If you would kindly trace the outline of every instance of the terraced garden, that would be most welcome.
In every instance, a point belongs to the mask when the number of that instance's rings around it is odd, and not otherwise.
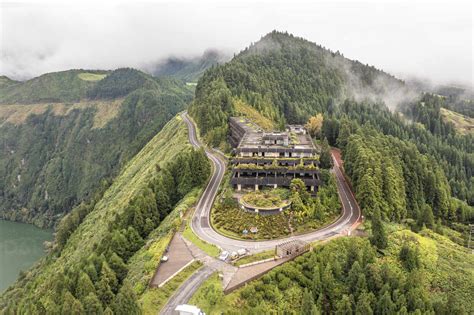
[[[289,203],[283,199],[281,194],[280,194],[275,191],[266,190],[264,191],[254,191],[247,193],[243,196],[241,200],[247,204],[259,208],[276,208],[283,207]]]

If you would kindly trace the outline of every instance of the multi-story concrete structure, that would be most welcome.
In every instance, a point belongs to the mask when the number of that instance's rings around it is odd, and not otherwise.
[[[289,125],[286,132],[265,132],[245,118],[237,117],[232,117],[229,122],[230,134],[230,142],[234,148],[235,157],[232,161],[232,176],[231,183],[238,191],[247,186],[257,189],[262,186],[270,186],[275,188],[279,186],[289,187],[292,179],[301,178],[309,190],[315,191],[320,182],[318,166],[319,162],[313,142],[302,126],[296,125]]]

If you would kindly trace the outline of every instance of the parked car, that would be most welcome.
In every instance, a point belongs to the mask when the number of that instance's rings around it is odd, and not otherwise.
[[[222,251],[219,257],[218,258],[223,261],[226,261],[229,257],[229,252],[227,251]]]
[[[165,255],[163,257],[162,255],[161,262],[167,262],[169,259],[169,257]]]
[[[237,252],[237,253],[239,257],[242,256],[243,256],[247,254],[247,249],[243,248],[241,250],[240,248]]]

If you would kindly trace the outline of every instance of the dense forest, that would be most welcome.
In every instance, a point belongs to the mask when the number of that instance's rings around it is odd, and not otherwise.
[[[225,296],[214,282],[205,283],[191,301],[202,307],[206,314],[302,314],[306,315],[325,314],[355,314],[360,315],[383,314],[471,314],[474,310],[470,296],[474,289],[473,275],[467,268],[474,264],[474,258],[460,246],[429,230],[424,230],[419,234],[404,230],[394,230],[390,235],[387,248],[382,255],[374,249],[366,238],[340,238],[323,245],[316,246],[312,252],[303,255],[288,263],[274,269],[260,279],[252,282],[237,291]]]
[[[110,181],[131,158],[178,112],[184,109],[191,98],[191,91],[181,82],[168,79],[157,79],[133,69],[119,69],[111,72],[86,72],[77,70],[48,74],[22,83],[10,84],[0,90],[0,122],[0,177],[5,180],[0,181],[0,217],[33,223],[42,227],[52,226],[65,213],[81,202],[92,198],[94,191],[102,185],[107,186]]]
[[[184,123],[175,118],[131,161],[110,187],[97,194],[96,198],[73,209],[60,223],[57,229],[55,245],[50,254],[30,271],[22,274],[18,282],[4,293],[0,301],[0,308],[7,314],[139,314],[140,310],[137,304],[136,292],[133,287],[134,283],[125,280],[128,272],[130,258],[145,245],[147,239],[182,198],[196,187],[200,188],[206,182],[210,172],[210,164],[203,150],[192,150],[185,140],[187,135]]]
[[[228,117],[233,114],[235,98],[254,107],[264,116],[276,122],[281,128],[286,123],[304,123],[312,114],[325,111],[339,96],[354,96],[363,93],[370,95],[374,94],[383,96],[389,87],[393,90],[399,90],[403,88],[402,82],[379,70],[345,58],[338,52],[333,52],[303,39],[295,37],[286,33],[272,32],[239,54],[226,64],[213,67],[202,76],[196,88],[195,99],[189,110],[199,126],[201,132],[211,144],[217,145],[225,140]]]

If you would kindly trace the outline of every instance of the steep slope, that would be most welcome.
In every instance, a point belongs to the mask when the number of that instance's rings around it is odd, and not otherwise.
[[[166,79],[155,79],[145,73],[131,69],[119,69],[108,73],[77,70],[49,74],[21,83],[0,90],[0,125],[0,178],[0,218],[30,222],[40,226],[51,226],[64,214],[82,201],[90,199],[94,191],[116,175],[120,168],[150,140],[175,114],[183,109],[191,99],[191,92],[182,82]]]
[[[160,239],[160,223],[180,200],[186,200],[186,193],[196,196],[196,188],[202,187],[210,172],[210,167],[203,151],[194,151],[188,143],[187,130],[183,121],[177,115],[130,160],[108,189],[91,203],[77,207],[61,222],[56,235],[56,242],[52,251],[31,270],[24,273],[20,279],[0,297],[0,310],[8,314],[62,314],[76,311],[97,314],[108,308],[119,314],[135,314],[136,304],[133,291],[127,291],[130,287],[125,280],[129,268],[128,261],[143,245],[146,249]],[[152,241],[145,242],[149,234]],[[195,176],[191,178],[190,169]]]
[[[208,140],[216,144],[225,139],[225,131],[227,119],[234,111],[234,103],[236,98],[251,105],[268,118],[283,126],[285,122],[296,123],[304,123],[311,114],[324,111],[338,100],[350,97],[362,99],[384,100],[390,106],[399,100],[395,99],[406,91],[402,82],[387,74],[372,67],[344,58],[339,52],[335,53],[303,39],[275,31],[266,35],[259,41],[243,51],[226,64],[209,69],[199,81],[196,91],[196,98],[189,111],[200,127],[202,133],[208,136]]]

